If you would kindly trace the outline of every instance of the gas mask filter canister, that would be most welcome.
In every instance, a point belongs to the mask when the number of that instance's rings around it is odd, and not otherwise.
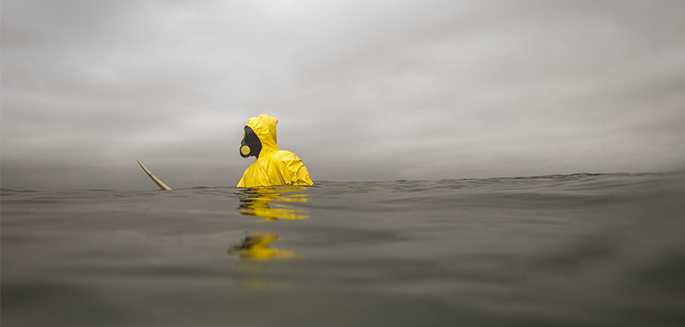
[[[245,158],[249,157],[250,152],[251,150],[249,146],[247,145],[241,145],[240,148],[240,155]]]

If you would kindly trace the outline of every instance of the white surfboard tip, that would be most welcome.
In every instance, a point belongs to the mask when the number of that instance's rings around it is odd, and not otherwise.
[[[144,171],[153,182],[162,190],[172,190],[171,188],[164,183],[154,175],[137,159],[136,160],[137,162]]]

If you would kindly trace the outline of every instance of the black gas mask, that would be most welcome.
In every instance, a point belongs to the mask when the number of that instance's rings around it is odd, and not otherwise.
[[[244,136],[241,141],[240,150],[240,155],[244,158],[248,158],[249,156],[253,156],[258,157],[259,154],[262,148],[262,144],[258,137],[254,132],[249,126],[244,126]]]

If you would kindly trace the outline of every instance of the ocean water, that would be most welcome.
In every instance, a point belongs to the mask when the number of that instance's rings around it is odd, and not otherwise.
[[[91,190],[57,191],[1,189],[1,310],[3,327],[24,326],[682,326],[685,321],[685,174],[668,174],[583,174],[518,178],[374,182],[317,182],[314,186],[252,189],[222,188],[194,188],[165,191],[113,191]]]

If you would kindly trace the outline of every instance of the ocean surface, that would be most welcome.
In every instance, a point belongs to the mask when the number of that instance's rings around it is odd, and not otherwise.
[[[685,321],[685,174],[582,174],[516,178],[373,182],[320,182],[308,187],[280,187],[256,189],[218,188],[193,188],[162,191],[132,191],[80,190],[50,191],[3,188],[1,195],[1,322],[3,327],[26,326],[682,326]]]

